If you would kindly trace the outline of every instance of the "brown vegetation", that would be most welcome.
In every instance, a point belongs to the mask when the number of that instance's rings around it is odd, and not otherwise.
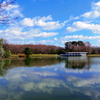
[[[56,53],[56,51],[62,49],[59,47],[48,45],[42,45],[40,44],[36,45],[30,44],[24,45],[10,44],[4,44],[3,46],[5,50],[10,50],[12,54],[23,54],[25,49],[25,48],[29,47],[27,48],[31,48],[32,53],[35,54],[51,54],[49,53],[53,54],[51,53]]]

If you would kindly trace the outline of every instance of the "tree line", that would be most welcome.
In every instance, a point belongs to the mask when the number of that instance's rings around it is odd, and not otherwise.
[[[24,45],[16,44],[9,44],[5,43],[4,45],[3,43],[3,48],[6,50],[10,50],[12,54],[18,54],[22,53],[23,54],[24,53],[26,49],[29,50],[26,48],[30,48],[30,49],[33,55],[34,54],[59,54],[65,52],[64,49],[64,48],[56,46],[50,45],[36,44],[37,45],[33,44],[22,44]]]
[[[26,54],[28,56],[31,54],[63,54],[67,52],[87,52],[89,54],[99,54],[100,52],[100,47],[92,47],[90,43],[89,42],[77,41],[69,41],[65,43],[65,47],[64,48],[62,47],[55,46],[51,45],[35,44],[22,44],[24,45],[18,44],[10,44],[4,39],[0,39],[0,54],[3,58],[3,56],[7,57],[8,56],[11,54]]]
[[[65,48],[67,52],[87,52],[89,54],[100,54],[100,47],[95,46],[91,46],[90,42],[76,41],[69,41],[65,43]]]
[[[92,45],[88,42],[78,41],[69,41],[65,43],[65,47],[61,47],[50,45],[36,44],[22,44],[24,45],[16,44],[8,44],[6,40],[4,40],[3,44],[3,48],[6,50],[10,50],[12,54],[16,54],[23,53],[25,52],[25,48],[30,48],[30,49],[33,55],[34,54],[41,54],[39,53],[44,54],[60,54],[68,52],[88,52],[90,54],[99,54],[100,52],[100,47],[96,47],[90,46]]]

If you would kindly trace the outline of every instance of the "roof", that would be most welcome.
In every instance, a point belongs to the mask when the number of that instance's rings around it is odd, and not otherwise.
[[[68,53],[88,53],[86,52],[65,52]]]

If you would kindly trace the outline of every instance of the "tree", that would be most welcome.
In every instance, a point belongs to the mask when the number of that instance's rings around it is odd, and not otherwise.
[[[24,53],[25,55],[26,53],[26,57],[30,57],[28,56],[32,54],[32,51],[31,50],[29,47],[25,48]]]
[[[10,8],[8,7],[16,1],[17,0],[0,0],[0,24],[9,24],[13,22],[15,20],[19,18],[19,16],[10,16],[12,15],[7,12],[7,8]]]
[[[70,42],[66,42],[65,45],[65,49],[68,51],[72,52],[76,52],[85,51],[85,45],[83,41],[68,41]]]
[[[77,42],[78,46],[84,46],[84,42],[83,41],[79,41]]]
[[[11,55],[11,51],[7,50],[5,50],[4,55],[5,58],[9,58]]]
[[[2,47],[3,41],[3,39],[0,39],[0,57],[3,57],[4,55],[4,48]]]
[[[6,43],[7,45],[7,41],[5,39],[1,38],[0,41],[0,57],[6,57],[7,58],[11,56],[11,51],[6,49],[5,51],[4,46]]]
[[[56,54],[65,54],[66,52],[67,51],[63,48],[58,48],[56,52],[58,53]]]
[[[2,46],[0,46],[0,57],[4,57],[4,54],[5,52]]]
[[[72,47],[72,42],[66,42],[65,45],[66,52],[67,50],[68,52],[71,51]]]
[[[92,50],[90,42],[85,42],[86,50],[90,55],[92,51]]]

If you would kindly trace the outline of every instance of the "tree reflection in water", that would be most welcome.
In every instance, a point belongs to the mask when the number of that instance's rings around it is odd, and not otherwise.
[[[2,76],[6,74],[8,69],[10,69],[18,67],[46,67],[52,65],[53,65],[64,62],[65,63],[65,67],[67,68],[78,69],[85,69],[83,68],[88,69],[90,69],[90,65],[91,63],[89,59],[90,58],[78,57],[72,57],[64,58],[56,57],[58,58],[52,57],[54,58],[50,57],[52,58],[47,58],[43,57],[45,58],[31,58],[33,59],[29,58],[28,58],[24,60],[18,60],[20,59],[16,60],[9,60],[11,59],[5,60],[0,60],[0,75]]]
[[[11,62],[11,60],[0,60],[0,76],[2,76],[6,75],[8,68],[8,67]]]
[[[30,66],[31,62],[32,64],[32,59],[30,58],[26,58],[24,61],[26,66]]]
[[[90,69],[90,64],[92,64],[88,61],[90,61],[88,57],[68,57],[67,56],[66,61],[65,67],[69,69],[85,69],[83,68],[87,69]]]
[[[52,57],[54,58],[50,57],[52,58],[28,58],[24,60],[16,59],[10,60],[12,59],[4,60],[0,60],[0,76],[4,76],[7,72],[8,69],[12,69],[18,67],[44,67],[57,64],[57,63],[61,63],[62,61],[66,61],[65,60],[58,57],[59,58]]]

